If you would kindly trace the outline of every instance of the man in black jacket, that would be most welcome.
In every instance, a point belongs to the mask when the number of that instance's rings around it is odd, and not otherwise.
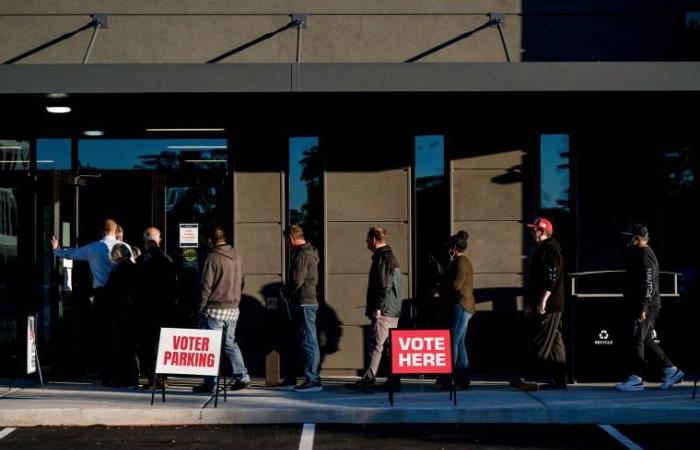
[[[372,263],[369,273],[365,313],[371,322],[370,338],[368,343],[369,365],[363,377],[357,382],[347,386],[351,389],[368,393],[373,393],[375,389],[375,380],[382,356],[385,343],[389,335],[389,330],[397,327],[401,311],[400,274],[399,264],[391,249],[386,243],[387,233],[382,227],[371,227],[368,232],[366,241],[368,249],[373,252]],[[395,389],[401,388],[398,379],[391,378],[387,383],[393,383]]]
[[[543,384],[531,383],[521,379],[511,382],[512,386],[525,390],[552,389],[566,389],[566,355],[562,332],[562,315],[564,303],[563,262],[561,247],[553,236],[553,225],[547,218],[536,218],[533,223],[527,224],[531,231],[531,237],[537,247],[532,257],[529,275],[529,287],[525,310],[525,314],[532,332],[532,341],[534,353],[534,361],[533,374],[547,377],[547,383]]]
[[[645,349],[649,350],[663,370],[664,380],[660,386],[661,390],[666,390],[682,379],[684,372],[679,369],[671,362],[662,349],[655,341],[653,335],[654,325],[661,308],[659,285],[659,268],[656,256],[652,249],[648,244],[649,240],[648,228],[640,224],[632,224],[624,234],[629,237],[628,246],[629,250],[625,278],[624,300],[629,320],[633,342],[631,352],[630,376],[625,382],[615,385],[617,389],[623,391],[640,391],[644,389],[642,374],[645,361]]]
[[[153,371],[161,327],[177,327],[178,291],[178,281],[174,261],[160,248],[161,234],[159,229],[155,227],[147,227],[143,234],[144,253],[139,256],[136,261],[138,272],[138,288],[136,304],[138,316],[138,338],[139,358],[141,373],[148,377],[148,384],[144,387],[149,388],[154,381]]]
[[[293,323],[303,355],[305,381],[297,386],[294,372],[295,366],[289,359],[290,351],[285,354],[287,375],[279,387],[297,392],[318,392],[322,390],[321,380],[319,376],[320,354],[317,336],[316,321],[318,306],[317,296],[318,270],[319,258],[317,250],[305,240],[303,230],[299,225],[294,225],[284,230],[285,242],[290,251],[290,262],[287,275],[286,282],[283,288],[283,296],[288,302],[291,309]]]

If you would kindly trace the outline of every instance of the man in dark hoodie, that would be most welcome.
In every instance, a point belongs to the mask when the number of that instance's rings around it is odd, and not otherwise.
[[[629,251],[627,257],[627,264],[625,275],[624,299],[632,343],[630,350],[630,358],[629,377],[625,382],[615,385],[617,389],[623,391],[644,391],[644,385],[642,376],[645,363],[645,359],[649,359],[663,370],[663,381],[659,388],[666,391],[682,379],[685,374],[671,362],[661,347],[655,342],[654,335],[655,322],[661,309],[659,282],[659,266],[655,253],[649,245],[649,233],[647,228],[640,224],[633,224],[622,234],[627,236],[629,240],[627,244]],[[645,357],[653,355],[653,360]]]
[[[373,252],[372,261],[368,282],[365,314],[371,321],[371,329],[368,350],[370,357],[369,366],[362,378],[355,383],[348,385],[348,388],[367,393],[373,393],[375,389],[375,378],[377,374],[386,341],[389,335],[389,330],[397,327],[401,311],[400,270],[398,261],[391,249],[386,243],[388,233],[381,227],[371,227],[368,232],[366,241],[368,249]],[[394,390],[400,389],[399,379],[391,378],[386,382],[393,385]]]
[[[224,351],[232,366],[234,377],[234,382],[231,386],[232,391],[246,388],[250,383],[250,378],[239,347],[235,339],[235,331],[240,312],[239,307],[244,281],[241,258],[232,246],[227,244],[225,234],[221,227],[215,227],[209,241],[210,253],[205,262],[202,270],[199,312],[198,317],[200,328],[213,330],[222,328],[223,332]],[[204,377],[204,383],[193,388],[194,392],[212,393],[215,388],[215,377]]]
[[[279,387],[297,392],[318,392],[322,390],[321,380],[319,376],[320,354],[317,337],[316,320],[318,305],[317,297],[318,269],[319,257],[316,249],[305,240],[303,230],[299,225],[293,225],[284,230],[285,243],[290,250],[290,262],[285,284],[283,288],[283,296],[289,303],[291,309],[294,329],[298,334],[298,342],[303,355],[303,364],[305,379],[303,383],[296,385],[296,380],[294,372],[295,366],[291,361],[287,360],[287,376]]]

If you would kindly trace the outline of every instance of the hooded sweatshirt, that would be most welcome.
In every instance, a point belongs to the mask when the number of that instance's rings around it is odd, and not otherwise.
[[[239,307],[244,280],[242,269],[242,260],[233,247],[226,244],[214,247],[205,261],[202,271],[199,311],[206,309],[235,309]]]

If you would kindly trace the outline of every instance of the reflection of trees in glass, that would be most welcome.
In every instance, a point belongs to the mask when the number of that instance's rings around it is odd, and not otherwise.
[[[189,169],[206,170],[225,167],[226,163],[221,161],[227,161],[227,149],[212,149],[207,151],[197,150],[169,151],[171,150],[162,151],[158,154],[152,154],[140,155],[139,158],[143,163],[134,165],[134,169],[140,169],[166,171],[172,170]]]
[[[323,159],[320,151],[318,145],[316,145],[302,152],[303,156],[299,162],[302,168],[300,180],[305,184],[307,195],[306,202],[300,206],[300,210],[294,209],[290,210],[290,223],[300,223],[305,231],[305,236],[317,247],[321,245],[322,225],[322,197],[321,176],[323,172]]]
[[[685,147],[675,150],[668,150],[663,153],[663,174],[666,194],[671,195],[682,195],[692,189],[694,182],[694,170],[692,156],[690,147]]]

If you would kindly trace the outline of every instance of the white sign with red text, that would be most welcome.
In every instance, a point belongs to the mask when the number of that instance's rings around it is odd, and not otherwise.
[[[179,248],[197,248],[199,244],[199,236],[198,227],[199,227],[197,223],[179,223],[180,228],[179,239]]]
[[[28,316],[27,321],[27,357],[26,361],[27,365],[27,369],[26,373],[29,374],[35,373],[37,368],[36,363],[36,356],[37,352],[36,343],[36,322],[34,316]]]
[[[156,373],[163,374],[173,374],[213,376],[218,376],[221,353],[222,330],[209,330],[166,328],[161,328],[156,369]]]
[[[401,330],[391,329],[392,374],[429,374],[452,373],[452,359],[450,330]]]

